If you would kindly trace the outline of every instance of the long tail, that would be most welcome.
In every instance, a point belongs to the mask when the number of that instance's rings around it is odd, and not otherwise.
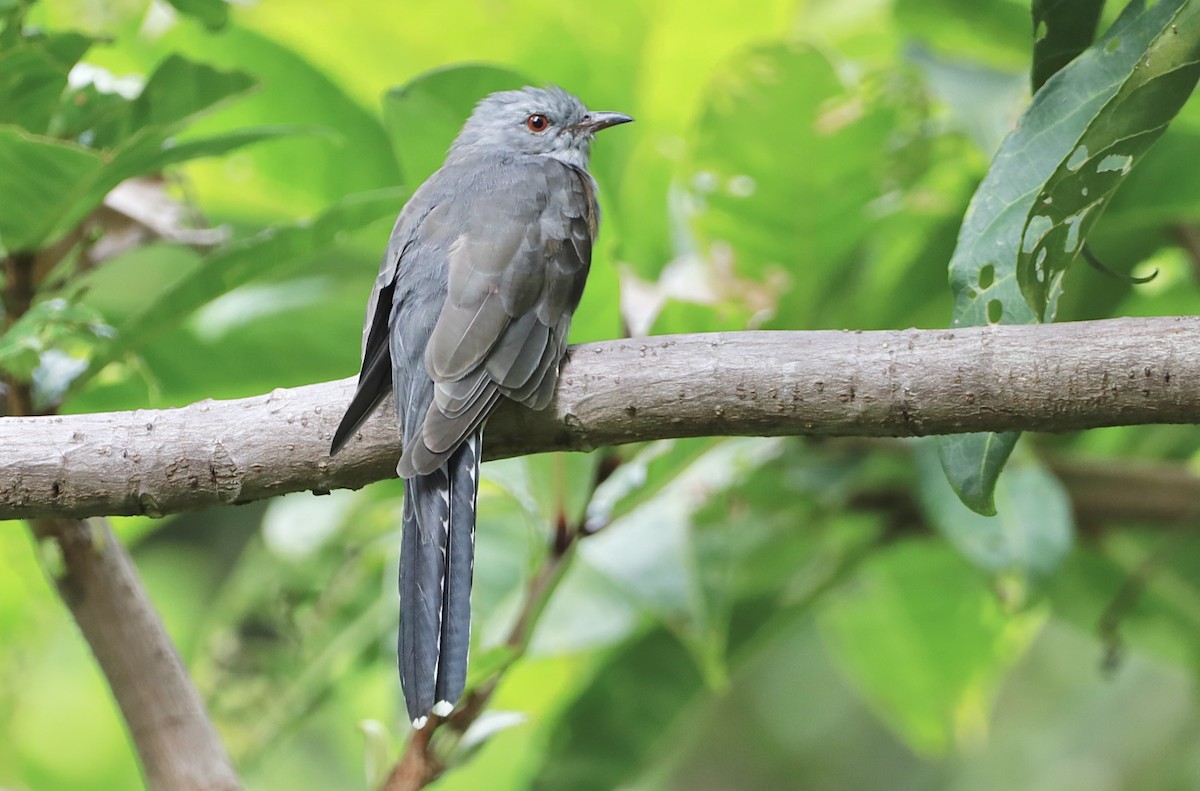
[[[418,476],[406,480],[399,582],[400,597],[399,670],[408,713],[416,728],[423,726],[429,714],[449,715],[465,688],[470,631],[470,595],[472,583],[478,476],[483,430],[477,430],[464,441],[443,467],[428,475]]]

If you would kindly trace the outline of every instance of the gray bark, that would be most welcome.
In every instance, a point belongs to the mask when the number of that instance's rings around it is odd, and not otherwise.
[[[241,784],[179,656],[136,573],[126,549],[103,519],[84,521],[51,518],[34,520],[32,527],[39,541],[55,541],[60,551],[61,568],[56,570],[56,584],[104,673],[121,710],[139,756],[148,788],[154,791],[240,791]]]
[[[652,439],[713,435],[908,436],[994,430],[1064,431],[1115,425],[1200,422],[1200,317],[1170,317],[1037,325],[972,327],[938,330],[714,333],[605,342],[573,347],[563,368],[556,400],[543,413],[505,404],[489,422],[484,444],[487,458],[557,450],[579,450]],[[400,450],[390,404],[385,404],[336,458],[328,457],[329,440],[352,394],[353,380],[341,380],[230,401],[207,401],[176,409],[0,420],[0,519],[131,514],[156,515],[253,500],[306,489],[355,488],[392,475]]]

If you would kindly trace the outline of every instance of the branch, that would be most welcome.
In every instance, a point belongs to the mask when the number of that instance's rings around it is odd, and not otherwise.
[[[616,341],[573,347],[563,369],[556,401],[540,414],[506,403],[489,423],[485,448],[489,458],[558,450],[580,450],[645,440],[711,435],[909,436],[1009,429],[1063,431],[1114,425],[1200,422],[1200,317],[1122,319],[1046,325],[994,326],[936,330],[713,333]],[[351,396],[353,381],[341,380],[232,401],[205,401],[179,409],[36,418],[0,418],[0,519],[119,514],[162,514],[255,500],[295,491],[358,487],[392,475],[399,452],[391,407],[382,409],[337,458],[328,458],[329,438]]]
[[[31,527],[40,542],[54,541],[62,557],[62,570],[55,580],[62,598],[71,611],[107,679],[126,722],[146,776],[147,787],[156,791],[239,791],[241,785],[178,654],[136,574],[130,556],[104,520],[37,519]]]

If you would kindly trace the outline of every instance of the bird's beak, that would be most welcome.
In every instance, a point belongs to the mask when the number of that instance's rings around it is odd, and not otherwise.
[[[608,111],[592,111],[587,114],[580,125],[588,132],[593,134],[598,131],[609,127],[634,121],[632,117],[621,113]]]

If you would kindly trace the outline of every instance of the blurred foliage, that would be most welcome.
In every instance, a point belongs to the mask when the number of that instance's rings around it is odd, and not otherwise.
[[[551,81],[639,121],[598,141],[593,158],[606,221],[572,339],[739,328],[880,328],[1198,312],[1196,229],[1200,228],[1200,100],[1195,99],[1200,2],[1113,3],[1000,0],[836,0],[432,3],[182,0],[0,0],[0,256],[30,264],[38,299],[0,335],[0,365],[9,381],[29,384],[39,406],[67,411],[156,408],[351,375],[356,370],[362,307],[392,220],[412,188],[434,169],[471,105],[488,91]],[[453,764],[438,788],[1174,789],[1199,787],[1200,540],[1191,515],[1169,525],[1077,525],[1049,453],[1192,462],[1200,445],[1195,428],[1151,425],[1027,439],[1002,475],[1015,435],[898,442],[706,439],[649,443],[590,455],[557,454],[485,464],[480,500],[472,686],[500,679],[489,709],[461,739],[442,731],[434,747]],[[407,729],[394,670],[399,484],[389,480],[365,489],[167,518],[116,520],[249,788],[363,788],[388,770]],[[0,788],[85,790],[139,787],[137,764],[114,706],[24,532],[0,531]],[[554,531],[565,523],[587,532],[532,605],[528,587],[551,562]],[[1084,240],[1114,270],[1160,276],[1141,286],[1073,264]],[[113,188],[133,182],[145,188],[132,207]],[[536,615],[531,632],[511,639],[525,609]]]

